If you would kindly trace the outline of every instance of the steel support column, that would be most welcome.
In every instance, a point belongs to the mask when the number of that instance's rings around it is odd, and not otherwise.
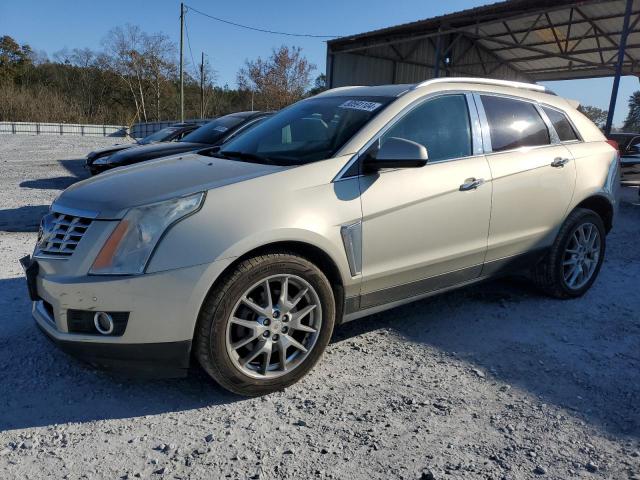
[[[607,119],[605,127],[605,134],[610,134],[614,115],[620,80],[626,48],[626,43],[629,29],[629,25],[632,8],[633,0],[627,0],[623,25],[619,46],[618,57],[616,65],[615,75],[611,95]]]

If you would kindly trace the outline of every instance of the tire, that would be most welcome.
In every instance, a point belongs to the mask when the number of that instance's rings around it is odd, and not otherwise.
[[[312,369],[323,353],[331,337],[335,323],[336,307],[332,288],[326,277],[313,263],[294,253],[279,252],[253,257],[241,262],[212,289],[202,307],[195,332],[195,355],[205,371],[224,388],[243,396],[257,396],[281,390],[296,382]],[[253,359],[249,359],[257,351],[261,352]],[[269,299],[265,285],[269,285]],[[287,292],[283,300],[282,290]]]
[[[561,227],[551,249],[535,268],[533,274],[534,281],[539,288],[547,294],[555,298],[564,299],[580,297],[592,286],[597,277],[604,259],[606,246],[606,231],[601,217],[593,211],[588,209],[578,208],[571,212]],[[591,259],[579,267],[579,271],[571,270],[573,261],[580,263],[580,253],[572,254],[576,249],[576,242],[580,235],[580,231],[597,231],[598,241],[598,255],[594,262],[593,256],[582,253],[582,258]],[[591,272],[588,276],[580,277],[583,268]],[[572,284],[572,272],[578,276]]]

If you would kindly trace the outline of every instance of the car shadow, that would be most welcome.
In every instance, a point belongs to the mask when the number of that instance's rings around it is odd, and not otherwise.
[[[41,218],[49,211],[49,205],[38,205],[36,206],[25,206],[0,210],[0,232],[37,232],[38,230]]]
[[[128,379],[97,370],[61,352],[40,333],[31,317],[24,278],[0,279],[0,382],[3,392],[0,398],[0,431],[65,423],[145,416],[174,411],[179,411],[235,402],[244,399],[228,392],[217,385],[201,370],[193,368],[188,377],[183,379],[161,380]]]
[[[68,176],[62,176],[56,177],[32,180],[27,180],[20,183],[19,186],[25,188],[52,190],[63,190],[79,181],[80,178]]]
[[[85,159],[63,159],[57,161],[70,175],[64,176],[48,177],[22,181],[18,186],[25,188],[49,190],[63,190],[79,181],[89,177],[88,173],[84,167],[85,163]]]
[[[498,382],[527,392],[539,398],[540,403],[554,404],[585,421],[596,425],[612,434],[640,437],[640,410],[636,399],[640,397],[640,365],[638,325],[625,318],[607,318],[608,305],[603,304],[589,312],[581,299],[563,301],[548,298],[538,293],[529,281],[521,278],[506,278],[465,288],[374,315],[342,326],[335,332],[333,341],[338,344],[372,330],[387,329],[410,341],[427,345],[469,365],[470,372],[476,369],[487,375],[483,381]],[[601,278],[592,289],[600,291],[613,274],[602,271]],[[620,292],[621,299],[625,295],[636,295],[631,282],[626,281],[628,292]],[[624,336],[627,329],[635,329],[635,336]],[[607,330],[603,331],[603,320],[607,320]],[[597,295],[589,291],[586,296]]]
[[[78,179],[82,179],[87,178],[89,174],[85,167],[85,159],[63,159],[58,161],[61,166]]]

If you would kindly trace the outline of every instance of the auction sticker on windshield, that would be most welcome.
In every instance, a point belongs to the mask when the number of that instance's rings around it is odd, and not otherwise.
[[[381,103],[365,101],[355,100],[349,100],[340,105],[339,104],[339,108],[352,109],[365,111],[372,112],[378,108],[382,105]]]

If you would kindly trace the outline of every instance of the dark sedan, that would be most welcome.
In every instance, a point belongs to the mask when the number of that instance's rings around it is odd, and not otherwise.
[[[112,168],[133,164],[148,160],[220,145],[235,135],[269,115],[271,113],[263,112],[250,111],[246,112],[240,112],[220,117],[204,125],[176,142],[166,143],[159,143],[118,151],[109,156],[101,158],[93,162],[90,169],[92,174],[96,174]]]
[[[188,134],[200,127],[203,123],[188,122],[190,123],[178,123],[162,129],[132,143],[126,144],[119,144],[93,151],[88,154],[86,158],[86,165],[92,174],[99,173],[92,171],[92,165],[97,159],[107,157],[117,152],[134,147],[164,142],[178,141]]]

